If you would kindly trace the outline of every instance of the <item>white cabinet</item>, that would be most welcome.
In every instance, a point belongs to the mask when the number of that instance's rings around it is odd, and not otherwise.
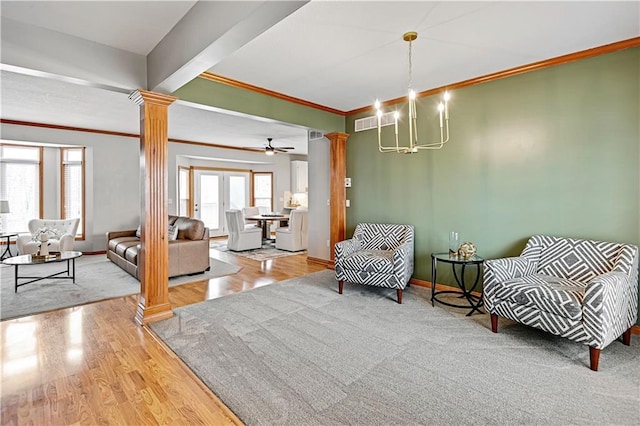
[[[308,192],[308,161],[303,161],[295,160],[291,162],[291,188],[293,193],[304,193]]]

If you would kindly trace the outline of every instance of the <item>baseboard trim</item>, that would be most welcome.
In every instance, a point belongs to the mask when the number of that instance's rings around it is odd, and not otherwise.
[[[106,254],[106,250],[102,250],[104,251],[86,251],[82,252],[84,256],[85,255],[99,255]]]
[[[413,278],[409,281],[411,285],[412,284],[423,287],[433,288],[433,283],[428,281]],[[435,287],[436,291],[454,291],[462,293],[462,291],[457,287],[440,284],[436,283]],[[478,297],[481,297],[482,293],[474,291],[471,294]]]
[[[327,268],[332,269],[334,268],[334,263],[330,260],[323,259],[307,256],[307,262],[321,264],[326,266]]]

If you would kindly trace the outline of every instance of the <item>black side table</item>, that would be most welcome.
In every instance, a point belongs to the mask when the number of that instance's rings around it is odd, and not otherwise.
[[[482,297],[472,294],[478,285],[481,274],[481,266],[485,260],[475,254],[472,258],[465,259],[460,256],[452,256],[448,253],[432,253],[432,292],[431,301],[433,306],[435,301],[448,306],[460,308],[471,308],[471,311],[465,316],[470,316],[475,312],[484,313],[479,309],[483,304]],[[451,264],[454,277],[462,293],[458,291],[436,291],[435,287],[437,272],[437,266],[438,262],[443,262]],[[455,304],[439,300],[437,296],[443,294],[455,294],[462,298],[466,299],[467,304]],[[472,266],[476,265],[476,276],[473,284],[468,290],[465,281],[465,270],[467,266]],[[456,265],[461,265],[461,271],[459,275],[456,269]]]
[[[4,260],[5,258],[9,258],[13,256],[10,249],[10,240],[12,237],[16,237],[19,235],[16,233],[2,233],[4,234],[0,234],[0,239],[2,239],[6,238],[6,245],[5,249],[1,255],[0,256],[0,261]]]

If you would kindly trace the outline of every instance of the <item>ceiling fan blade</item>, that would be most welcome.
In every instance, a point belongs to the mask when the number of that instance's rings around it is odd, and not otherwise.
[[[246,150],[257,152],[264,152],[265,150],[265,148],[263,147],[241,147],[241,149]]]
[[[285,150],[295,149],[295,147],[275,147],[273,148]]]

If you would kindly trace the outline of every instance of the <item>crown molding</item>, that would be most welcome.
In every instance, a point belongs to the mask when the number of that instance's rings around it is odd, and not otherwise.
[[[629,39],[561,56],[524,65],[459,82],[417,93],[417,97],[422,97],[429,96],[449,90],[449,91],[492,81],[546,68],[617,51],[640,46],[640,37]],[[381,102],[382,107],[407,102],[406,96],[405,96]],[[372,106],[366,106],[346,112],[346,115],[358,114],[372,109]]]
[[[497,72],[417,93],[417,97],[427,97],[448,90],[452,90],[484,83],[500,79],[546,68],[617,51],[636,47],[640,47],[640,36],[617,42],[532,63]],[[208,72],[203,72],[199,77],[231,86],[252,91],[321,110],[344,116],[348,116],[361,113],[373,109],[370,105],[347,111],[342,111],[286,95],[236,80]],[[381,102],[382,107],[406,102],[406,96],[401,97]]]
[[[269,96],[294,103],[338,115],[345,116],[347,114],[343,111],[339,110],[287,95],[257,86],[246,83],[219,75],[209,72],[203,72],[198,76],[201,78],[220,83],[230,86],[247,90]]]
[[[68,131],[82,132],[132,138],[139,139],[140,135],[138,134],[95,129],[50,124],[6,119],[0,119],[0,124],[4,124],[26,126]],[[213,148],[227,149],[232,150],[250,152],[263,152],[250,148],[236,147],[211,143],[203,142],[172,138],[168,138],[169,142],[202,146]]]

